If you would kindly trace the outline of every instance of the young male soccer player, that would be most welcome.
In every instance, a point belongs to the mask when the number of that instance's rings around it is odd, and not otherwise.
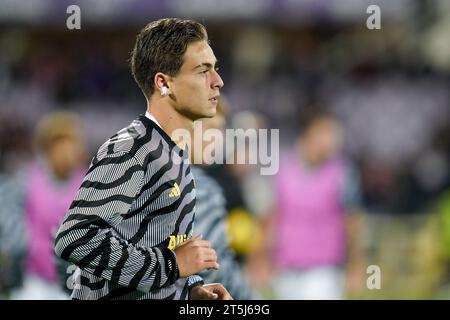
[[[56,254],[78,266],[74,276],[72,299],[232,299],[226,289],[220,284],[203,285],[202,278],[195,274],[207,269],[218,269],[217,256],[209,242],[197,237],[192,237],[195,199],[195,185],[190,169],[188,152],[170,138],[173,131],[179,128],[192,129],[194,119],[215,116],[220,88],[224,85],[216,69],[216,58],[208,43],[207,32],[202,25],[194,21],[169,18],[149,23],[138,35],[131,59],[132,71],[135,79],[147,99],[147,114],[140,116],[127,127],[118,132],[102,145],[95,156],[80,188],[58,232],[55,242]]]

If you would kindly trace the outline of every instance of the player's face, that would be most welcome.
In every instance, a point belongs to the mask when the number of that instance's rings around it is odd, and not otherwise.
[[[340,149],[342,144],[343,136],[342,128],[336,120],[328,118],[323,119],[319,120],[311,127],[309,135],[311,144],[313,144],[318,154],[322,159],[326,159],[335,155]]]
[[[65,138],[60,138],[52,142],[48,147],[46,151],[46,155],[56,175],[63,177],[69,174],[74,168],[78,167],[82,163],[84,155],[84,148],[81,141],[78,137],[63,137]]]
[[[177,76],[173,77],[170,82],[170,89],[172,93],[172,102],[177,111],[194,120],[207,117],[212,117],[216,114],[216,110],[220,89],[224,84],[216,69],[216,64],[217,60],[211,48],[206,41],[198,41],[188,45],[187,49],[184,56],[184,62]]]

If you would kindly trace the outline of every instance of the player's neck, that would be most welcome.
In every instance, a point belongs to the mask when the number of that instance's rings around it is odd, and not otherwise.
[[[181,129],[187,129],[192,135],[193,127],[193,121],[176,111],[172,106],[168,105],[158,102],[147,102],[147,110],[157,121],[161,127],[167,134],[168,136],[173,137],[174,130]],[[179,141],[174,141],[180,148],[184,148],[183,142]]]

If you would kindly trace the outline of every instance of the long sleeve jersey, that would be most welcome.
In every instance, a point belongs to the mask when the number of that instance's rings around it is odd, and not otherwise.
[[[142,114],[128,126],[115,134],[100,147],[58,231],[55,241],[55,251],[57,255],[77,266],[73,280],[74,288],[72,294],[72,299],[187,299],[189,287],[203,282],[201,277],[195,275],[187,278],[179,278],[177,263],[173,250],[176,245],[192,236],[193,230],[195,195],[195,185],[190,169],[188,153],[179,148],[163,130],[151,120]]]

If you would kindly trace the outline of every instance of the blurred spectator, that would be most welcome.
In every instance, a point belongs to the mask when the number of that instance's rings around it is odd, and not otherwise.
[[[250,152],[257,153],[258,149],[250,149],[256,146],[249,143],[245,133],[248,129],[253,130],[259,129],[262,124],[256,113],[248,111],[235,113],[230,117],[232,126],[233,134],[243,134],[236,139],[237,143],[232,151],[227,145],[225,157],[226,165],[211,165],[206,168],[208,174],[218,182],[223,190],[226,201],[226,205],[228,225],[228,234],[230,238],[230,244],[236,255],[237,259],[241,265],[245,265],[247,256],[253,252],[261,240],[262,235],[258,221],[258,218],[261,212],[265,212],[271,197],[271,191],[266,178],[261,176],[258,164],[249,164],[248,162]],[[243,154],[246,158],[245,163],[241,163],[238,160]]]
[[[305,117],[295,149],[287,154],[281,159],[279,172],[276,179],[276,205],[272,238],[274,250],[273,262],[277,270],[274,287],[277,298],[284,299],[340,299],[344,297],[345,283],[345,268],[346,258],[353,259],[358,257],[356,238],[358,231],[350,213],[359,206],[359,188],[356,172],[351,170],[348,162],[338,154],[342,143],[342,129],[340,124],[333,116],[321,113],[314,113]]]
[[[3,274],[14,274],[14,283],[10,283],[8,289],[12,289],[11,299],[64,299],[69,297],[60,286],[64,280],[59,278],[53,251],[54,235],[72,200],[84,176],[85,151],[82,141],[81,123],[78,117],[74,114],[66,112],[57,112],[45,116],[39,123],[35,132],[36,157],[1,190],[2,203],[0,231],[2,255],[7,262]]]
[[[204,136],[198,140],[194,137],[194,141],[202,141],[201,145],[196,144],[190,148],[192,154],[191,159],[196,160],[194,153],[201,154],[201,163],[194,162],[192,170],[196,183],[196,201],[195,224],[194,230],[196,234],[202,234],[204,239],[210,241],[217,254],[217,260],[220,265],[220,270],[215,270],[205,271],[200,274],[206,283],[222,283],[236,300],[247,300],[255,297],[248,286],[248,282],[240,266],[237,261],[234,253],[230,246],[229,238],[227,232],[227,218],[226,201],[223,190],[213,177],[208,175],[206,168],[215,159],[206,159],[212,154],[205,151],[207,146],[211,151],[210,144],[212,144],[216,154],[218,149],[223,147],[219,141],[213,141],[208,144],[203,140]],[[209,129],[219,130],[223,135],[225,121],[224,110],[226,104],[221,96],[217,109],[217,114],[213,118],[200,120],[202,125],[202,129],[201,133],[205,133]],[[217,164],[217,166],[225,166],[223,165]]]

